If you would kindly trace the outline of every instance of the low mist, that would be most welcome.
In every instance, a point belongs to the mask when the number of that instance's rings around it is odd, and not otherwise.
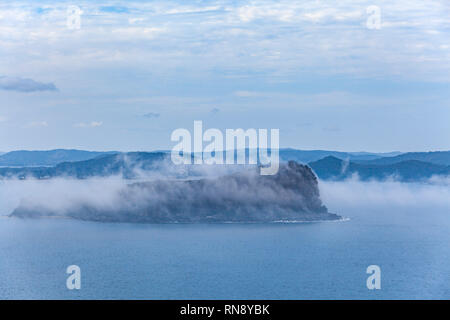
[[[124,189],[129,182],[118,177],[109,177],[107,178],[95,178],[83,180],[79,180],[71,178],[58,178],[47,180],[21,180],[13,179],[0,181],[0,215],[8,215],[20,205],[39,208],[47,208],[53,211],[60,211],[62,215],[67,210],[80,203],[87,203],[97,207],[106,208],[117,205],[118,195],[120,191]]]
[[[355,177],[344,181],[320,181],[319,184],[322,199],[327,206],[332,209],[367,207],[387,207],[418,208],[437,207],[450,209],[450,178],[446,177],[434,177],[425,182],[419,183],[409,183],[399,182],[392,179],[384,181],[361,181]]]
[[[18,206],[40,209],[44,208],[64,215],[67,210],[82,205],[87,205],[104,210],[113,209],[121,206],[122,196],[128,184],[137,182],[134,180],[126,180],[118,176],[103,178],[93,178],[81,180],[70,178],[57,178],[46,180],[23,180],[13,179],[0,181],[0,215],[10,215]],[[373,207],[386,208],[433,208],[437,207],[450,210],[450,178],[433,178],[425,183],[404,183],[393,180],[363,182],[354,178],[339,182],[319,181],[320,195],[323,203],[331,211],[345,216],[345,210],[349,208]],[[183,178],[217,177],[237,171],[236,168],[225,168],[218,170],[210,166],[195,166],[195,170],[191,170],[191,175],[187,175]],[[168,169],[161,167],[161,171],[153,173],[140,172],[137,181],[162,180],[172,180],[174,176],[169,174],[170,178],[165,178]],[[244,196],[238,192],[240,186],[236,186],[236,190],[230,190],[217,188],[214,192],[221,192],[240,197]],[[254,194],[255,198],[262,197],[267,190],[262,190]],[[139,202],[144,195],[136,194],[135,201]],[[278,198],[282,200],[284,195],[280,194]],[[149,198],[155,197],[159,195],[153,195]]]

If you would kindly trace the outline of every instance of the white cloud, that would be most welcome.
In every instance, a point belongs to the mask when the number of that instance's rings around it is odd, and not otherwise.
[[[189,7],[183,6],[178,4],[176,8],[169,9],[163,13],[168,14],[178,14],[176,15],[185,14],[202,13],[210,11],[215,11],[221,9],[221,6],[193,7],[194,6]]]
[[[74,124],[73,126],[77,128],[92,128],[99,127],[103,125],[103,122],[99,121],[94,121],[90,122],[82,122]]]
[[[121,40],[136,39],[140,38],[145,39],[153,39],[158,35],[164,32],[165,30],[164,28],[152,27],[121,27],[110,30],[113,35],[114,35],[116,40]]]
[[[234,92],[234,95],[240,97],[258,97],[266,95],[267,93],[252,91],[238,91]]]
[[[129,18],[128,20],[129,24],[137,24],[145,21],[145,19],[143,18]]]
[[[33,122],[29,122],[26,126],[28,128],[33,128],[44,127],[48,127],[48,125],[47,121],[31,121]]]

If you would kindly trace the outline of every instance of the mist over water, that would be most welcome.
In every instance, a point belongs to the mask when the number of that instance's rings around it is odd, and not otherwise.
[[[308,299],[363,298],[367,299],[446,298],[450,295],[449,264],[450,191],[447,180],[435,180],[425,184],[407,184],[393,181],[377,182],[363,182],[356,180],[340,182],[319,181],[322,200],[329,210],[350,219],[344,222],[330,222],[299,224],[269,224],[249,225],[241,224],[187,225],[117,224],[48,219],[0,219],[0,298],[75,299],[119,299],[124,298],[151,299]],[[2,214],[10,214],[21,201],[50,205],[62,210],[79,201],[90,201],[100,206],[113,206],[117,195],[130,182],[116,177],[82,180],[61,179],[38,181],[0,181],[0,209]],[[64,269],[71,264],[80,265],[83,276],[82,289],[76,292],[65,289],[66,274]],[[382,290],[370,291],[366,288],[366,267],[372,264],[380,265],[382,272]]]
[[[108,178],[95,178],[83,180],[64,178],[59,178],[48,180],[4,180],[0,181],[0,215],[8,215],[20,205],[29,206],[39,208],[47,208],[53,211],[60,211],[62,216],[65,211],[81,203],[85,203],[104,208],[117,206],[118,194],[129,182],[118,177],[110,177]]]
[[[38,194],[33,193],[20,200],[19,207],[11,214],[16,217],[57,217],[66,216],[84,220],[108,222],[185,223],[214,222],[257,222],[290,221],[335,220],[340,218],[336,215],[329,214],[321,202],[316,177],[309,167],[292,162],[282,165],[276,175],[266,176],[260,175],[256,167],[220,177],[206,174],[206,178],[198,181],[198,175],[191,181],[168,179],[144,182],[141,178],[139,183],[121,184],[113,178],[111,186],[107,184],[109,180],[102,179],[88,182],[86,188],[71,179],[71,185],[64,187],[60,178],[54,183],[50,180],[46,180]],[[53,196],[58,196],[56,201],[49,201]],[[56,194],[59,189],[65,193],[61,195]],[[99,191],[103,195],[97,198]]]
[[[80,180],[71,178],[57,178],[46,180],[20,180],[16,179],[0,180],[0,215],[8,215],[20,205],[29,207],[44,208],[63,214],[68,210],[81,204],[85,204],[102,209],[115,208],[121,205],[120,200],[120,195],[129,184],[139,181],[148,181],[164,179],[162,174],[147,173],[140,174],[138,180],[126,180],[118,176],[114,176],[103,178],[93,178]],[[450,209],[450,178],[435,177],[424,183],[404,183],[393,180],[381,181],[361,181],[355,178],[344,181],[319,181],[320,194],[323,202],[332,212],[345,215],[345,209],[366,206],[391,209],[402,208],[428,209],[433,208]],[[215,178],[231,173],[229,169],[218,171],[208,166],[199,166],[193,175],[185,176],[190,179],[209,178]],[[255,173],[251,171],[247,171],[248,176]],[[174,179],[173,175],[163,180]],[[224,193],[233,191],[224,189]],[[138,195],[135,200],[140,201]]]
[[[437,228],[442,230],[450,228],[450,187],[448,179],[434,178],[426,183],[404,183],[392,180],[386,181],[361,181],[354,179],[339,182],[323,181],[319,182],[322,200],[328,207],[330,212],[336,213],[357,223],[362,222],[381,227],[375,231],[381,234],[387,233],[382,228],[388,230],[393,227],[408,228],[410,232],[420,236]],[[450,252],[445,242],[436,244],[442,249]],[[432,234],[425,237],[425,242],[434,239]],[[390,236],[395,239],[396,234]]]
[[[395,208],[399,207],[410,208],[429,208],[438,207],[450,209],[450,178],[436,178],[436,177],[422,183],[404,183],[393,180],[381,181],[361,181],[355,178],[344,181],[320,181],[319,185],[323,201],[331,207],[338,208],[345,208],[358,207],[362,205],[367,206]]]
[[[102,177],[93,177],[85,179],[78,179],[74,177],[59,177],[39,180],[34,178],[22,179],[16,178],[0,179],[0,215],[9,215],[20,205],[32,208],[35,207],[39,209],[45,208],[51,211],[64,215],[66,211],[81,204],[90,206],[100,209],[116,208],[122,205],[120,195],[128,185],[138,182],[184,180],[191,179],[214,178],[239,172],[254,174],[255,166],[227,165],[174,165],[169,161],[157,161],[150,170],[142,168],[138,162],[127,175],[133,176],[133,179],[124,179],[124,173]],[[138,194],[135,201],[143,201],[147,199],[140,199]]]

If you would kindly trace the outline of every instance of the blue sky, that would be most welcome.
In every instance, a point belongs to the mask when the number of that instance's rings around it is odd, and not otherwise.
[[[192,129],[194,120],[203,120],[204,126],[218,128],[280,128],[280,146],[307,149],[330,149],[348,151],[401,151],[450,150],[450,3],[446,1],[382,1],[329,1],[319,0],[297,1],[211,1],[17,1],[0,5],[0,150],[70,148],[98,150],[150,150],[171,148],[170,133],[177,128]],[[77,5],[82,11],[80,29],[69,29],[67,25],[68,5]],[[380,29],[367,29],[367,6],[378,5],[381,13]]]

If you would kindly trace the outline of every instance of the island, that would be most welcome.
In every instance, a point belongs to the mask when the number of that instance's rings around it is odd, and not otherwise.
[[[256,223],[279,222],[295,222],[337,220],[342,219],[339,215],[328,212],[327,207],[323,205],[320,196],[317,178],[309,166],[297,163],[293,160],[280,165],[277,175],[267,176],[259,175],[257,168],[214,178],[208,178],[181,180],[158,180],[145,182],[131,183],[118,193],[113,205],[100,206],[81,201],[72,205],[63,212],[55,212],[42,206],[38,207],[23,203],[12,212],[11,216],[25,218],[54,217],[66,217],[83,220],[105,222],[160,223]]]

